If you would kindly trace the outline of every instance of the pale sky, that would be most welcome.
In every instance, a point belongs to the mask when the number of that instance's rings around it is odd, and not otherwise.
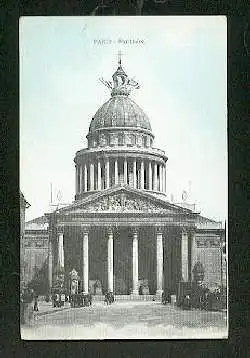
[[[196,16],[158,17],[22,17],[20,21],[20,187],[31,206],[26,212],[27,220],[43,215],[48,209],[50,198],[50,183],[52,183],[54,200],[59,189],[62,193],[61,203],[69,203],[74,200],[75,180],[75,169],[73,159],[76,151],[86,147],[86,137],[91,119],[97,110],[110,96],[109,90],[99,81],[100,76],[109,81],[117,67],[117,52],[121,49],[123,68],[130,78],[134,76],[141,88],[133,91],[130,96],[145,112],[149,117],[155,138],[154,146],[164,150],[168,158],[166,183],[168,199],[172,193],[175,201],[180,202],[183,190],[190,191],[188,202],[195,202],[202,215],[218,220],[225,220],[227,216],[227,58],[226,17],[220,16],[200,17]],[[117,43],[119,38],[125,40],[143,40],[143,44]],[[112,43],[98,45],[93,42],[100,39],[111,40]]]

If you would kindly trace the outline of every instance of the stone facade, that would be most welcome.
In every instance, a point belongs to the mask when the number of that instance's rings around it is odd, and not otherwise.
[[[86,292],[90,290],[94,292],[98,282],[98,292],[112,291],[116,294],[131,294],[135,297],[144,292],[160,296],[164,289],[176,294],[180,282],[192,281],[192,270],[197,261],[201,261],[205,269],[205,283],[210,284],[222,284],[222,242],[224,238],[224,231],[221,223],[202,217],[192,205],[169,203],[166,194],[166,164],[168,159],[164,151],[154,147],[154,138],[149,119],[139,106],[128,97],[132,87],[138,88],[138,84],[129,79],[119,62],[117,71],[113,74],[113,88],[109,82],[111,97],[96,113],[92,119],[87,136],[88,147],[78,151],[75,156],[75,200],[72,204],[45,215],[42,220],[49,226],[43,231],[43,240],[40,232],[31,231],[31,226],[26,232],[26,241],[33,235],[35,245],[41,245],[40,255],[34,262],[47,262],[47,277],[49,290],[54,284],[56,271],[64,272],[64,285],[69,289],[69,273],[76,270],[79,276],[79,290]],[[38,255],[38,248],[33,247],[28,254]],[[35,235],[41,238],[36,242]]]

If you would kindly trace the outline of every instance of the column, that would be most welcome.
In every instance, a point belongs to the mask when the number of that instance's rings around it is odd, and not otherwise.
[[[63,271],[64,269],[64,245],[63,240],[64,242],[64,237],[63,233],[60,228],[58,235],[58,268]]]
[[[88,293],[89,272],[88,253],[88,232],[86,229],[83,233],[82,251],[83,263],[83,289],[84,293]]]
[[[109,159],[107,159],[107,161],[105,163],[105,174],[106,178],[105,183],[106,181],[106,185],[105,189],[108,189],[110,186],[110,170]]]
[[[158,295],[162,295],[163,289],[163,246],[162,233],[161,231],[157,231],[156,234],[156,261],[157,265],[156,269],[157,273],[157,287],[156,294]]]
[[[163,169],[163,190],[166,194],[166,167],[164,164]]]
[[[188,281],[188,233],[185,231],[183,231],[181,235],[181,260],[182,276],[182,280],[184,281]]]
[[[48,249],[48,274],[49,290],[49,294],[51,294],[52,285],[53,279],[53,251],[51,238],[49,238]]]
[[[112,293],[114,289],[113,284],[113,233],[111,229],[109,229],[108,234],[108,291],[109,289]]]
[[[140,175],[141,182],[140,185],[141,189],[144,189],[144,163],[145,162],[141,161],[141,171],[140,169],[141,173],[141,177]]]
[[[98,160],[97,167],[97,190],[101,190],[101,164],[100,160]]]
[[[195,232],[192,232],[191,235],[191,262],[189,268],[190,266],[189,279],[191,282],[192,278],[192,270],[195,264],[197,259],[197,254],[196,256],[197,251],[196,246],[196,241]]]
[[[162,164],[162,172],[161,170],[162,174],[162,190],[165,194],[166,189],[165,191],[165,166],[166,165]]]
[[[124,183],[126,186],[128,181],[127,172],[127,160],[125,157],[124,162]]]
[[[94,165],[92,162],[90,165],[90,190],[94,190]]]
[[[77,164],[75,167],[75,192],[77,195],[79,191],[78,186],[78,169],[79,171]]]
[[[155,161],[154,166],[154,175],[153,190],[156,191],[157,191],[157,164]]]
[[[115,181],[115,185],[119,184],[118,183],[118,161],[119,160],[115,159],[114,164],[114,171]]]
[[[159,190],[161,193],[162,189],[162,166],[163,165],[159,164]]]
[[[80,171],[80,188],[79,192],[82,193],[83,189],[83,169],[81,165],[79,169]]]
[[[152,190],[152,165],[151,161],[149,161],[148,166],[148,180],[149,190]]]
[[[134,188],[137,188],[137,182],[136,167],[136,159],[134,159],[133,166],[133,176]]]
[[[88,173],[86,163],[84,166],[84,189],[86,193],[88,190],[88,185],[87,187],[88,183]]]
[[[136,230],[133,232],[132,251],[132,258],[133,276],[133,289],[132,293],[135,295],[137,295],[139,294],[139,290],[138,271],[138,234]]]

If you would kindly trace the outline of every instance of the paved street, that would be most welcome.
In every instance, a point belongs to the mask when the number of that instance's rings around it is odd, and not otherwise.
[[[102,302],[94,302],[93,306],[73,309],[69,308],[37,317],[31,327],[22,327],[22,338],[27,339],[109,339],[157,338],[218,338],[222,338],[226,336],[226,314],[222,312],[188,311],[184,311],[170,305],[164,306],[158,302],[135,302],[127,301],[125,302],[115,302],[112,306],[107,306]]]

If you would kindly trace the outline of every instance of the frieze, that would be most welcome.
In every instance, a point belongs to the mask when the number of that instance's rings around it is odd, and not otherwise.
[[[196,238],[196,244],[198,248],[215,248],[220,247],[220,239],[218,238]]]
[[[83,207],[82,212],[125,212],[123,213],[129,212],[133,212],[156,213],[171,213],[171,211],[144,200],[137,198],[130,197],[125,194],[119,194],[106,197],[95,203],[91,203],[90,205]]]

